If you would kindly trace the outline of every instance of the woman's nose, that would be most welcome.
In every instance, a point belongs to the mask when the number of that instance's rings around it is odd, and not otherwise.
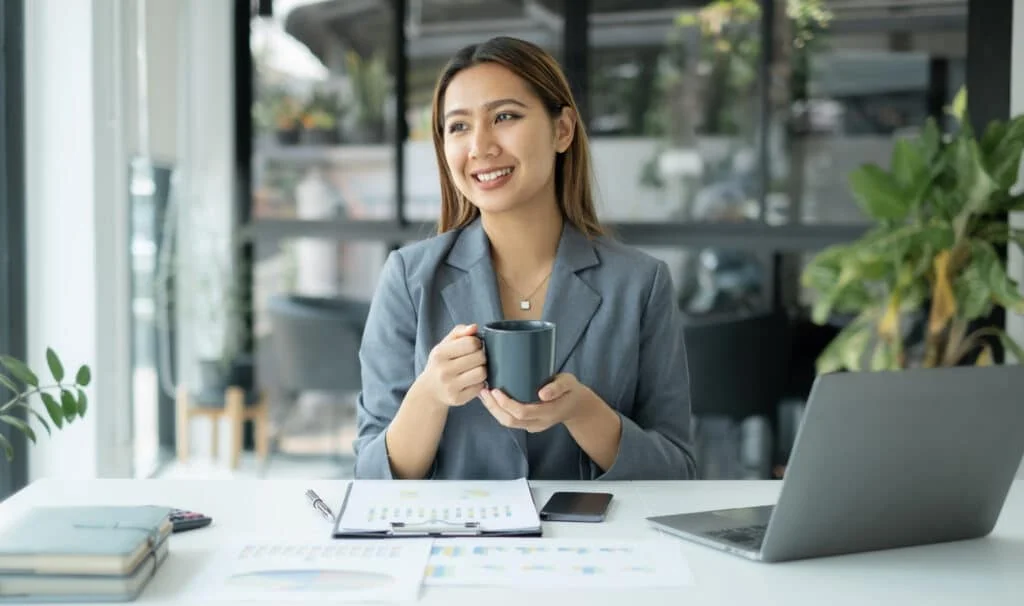
[[[471,142],[470,155],[471,158],[481,158],[495,155],[496,143],[489,128],[478,128],[473,133]]]

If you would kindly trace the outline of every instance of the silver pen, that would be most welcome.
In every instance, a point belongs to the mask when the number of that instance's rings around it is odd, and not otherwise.
[[[331,510],[325,502],[319,496],[316,492],[311,489],[306,491],[306,495],[314,508],[326,519],[333,522],[335,518]]]

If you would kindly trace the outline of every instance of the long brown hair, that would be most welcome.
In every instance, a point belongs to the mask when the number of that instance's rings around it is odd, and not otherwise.
[[[493,63],[504,67],[524,80],[555,119],[566,106],[572,111],[576,122],[573,139],[566,151],[555,155],[555,178],[556,199],[564,218],[587,236],[602,235],[604,231],[597,218],[593,200],[589,143],[567,80],[556,60],[544,50],[529,42],[509,37],[496,37],[481,43],[467,46],[458,51],[443,69],[434,91],[432,106],[432,134],[439,171],[442,198],[438,234],[460,228],[472,222],[480,211],[461,195],[453,182],[444,152],[443,109],[445,93],[454,76],[464,69],[483,63]]]

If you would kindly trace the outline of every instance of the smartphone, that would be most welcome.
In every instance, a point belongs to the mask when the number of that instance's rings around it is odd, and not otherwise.
[[[562,491],[554,493],[539,512],[540,519],[550,521],[593,522],[600,522],[604,520],[606,511],[613,495],[609,493],[593,492],[578,492]]]

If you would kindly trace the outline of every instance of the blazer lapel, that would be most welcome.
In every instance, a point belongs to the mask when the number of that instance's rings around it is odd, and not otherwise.
[[[562,233],[544,306],[543,319],[556,323],[555,374],[561,372],[601,303],[601,296],[580,277],[577,272],[599,264],[599,260],[591,242],[571,224],[566,222]]]
[[[478,219],[466,227],[460,234],[448,255],[447,262],[464,273],[442,289],[442,296],[455,324],[469,324],[476,323],[481,326],[490,322],[501,320],[502,315],[494,270],[489,252],[489,243]]]

